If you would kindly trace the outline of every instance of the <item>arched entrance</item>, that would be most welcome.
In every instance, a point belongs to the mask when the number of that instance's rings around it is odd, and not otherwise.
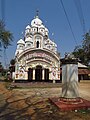
[[[28,80],[31,81],[33,80],[33,68],[28,68]]]
[[[49,79],[49,69],[45,69],[44,74],[44,78],[47,82]]]
[[[37,67],[36,65],[35,74],[35,80],[37,81],[41,81],[42,79],[42,67],[43,66],[39,65]]]

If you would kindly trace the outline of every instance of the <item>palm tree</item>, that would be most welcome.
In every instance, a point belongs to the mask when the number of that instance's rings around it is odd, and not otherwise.
[[[5,50],[9,45],[12,45],[10,44],[13,39],[13,37],[12,33],[8,30],[6,30],[4,22],[0,20],[0,47],[3,46]]]

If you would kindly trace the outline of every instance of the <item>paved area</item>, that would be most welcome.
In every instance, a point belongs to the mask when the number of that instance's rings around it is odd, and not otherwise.
[[[53,83],[48,84],[36,83],[38,84],[29,83],[27,88],[26,83],[21,84],[23,83],[18,84],[19,88],[18,89],[16,88],[11,90],[8,86],[9,86],[9,83],[0,82],[0,120],[89,120],[90,118],[90,113],[89,111],[71,112],[61,112],[53,105],[52,105],[48,99],[48,98],[53,97],[57,97],[61,96],[61,83],[59,84],[51,84]],[[80,96],[88,100],[90,100],[90,82],[86,83],[79,83],[79,88]]]

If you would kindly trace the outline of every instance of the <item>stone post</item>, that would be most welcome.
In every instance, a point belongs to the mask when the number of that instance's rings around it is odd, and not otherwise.
[[[44,69],[42,69],[42,80],[44,80]]]
[[[33,69],[33,80],[35,80],[35,69]]]
[[[65,58],[61,60],[62,62],[62,97],[67,98],[78,98],[79,97],[78,86],[78,63],[77,59],[73,59],[69,58],[71,59]]]

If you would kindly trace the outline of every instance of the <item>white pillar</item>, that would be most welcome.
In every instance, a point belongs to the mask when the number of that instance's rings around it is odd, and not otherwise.
[[[79,97],[78,86],[78,65],[75,63],[70,63],[69,65],[69,61],[68,63],[62,65],[62,97],[69,98],[75,98]]]
[[[44,69],[42,69],[42,80],[44,80]]]
[[[53,80],[53,83],[55,83],[55,80]]]
[[[33,69],[33,80],[35,80],[35,69]]]

